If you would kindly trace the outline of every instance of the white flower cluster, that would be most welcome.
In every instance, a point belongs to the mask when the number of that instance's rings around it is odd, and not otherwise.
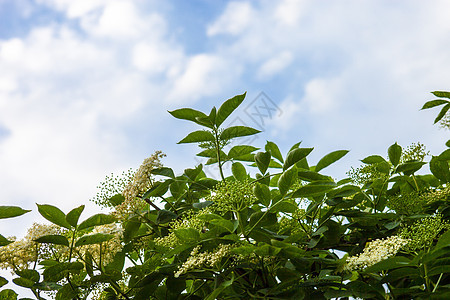
[[[406,245],[409,241],[408,239],[404,239],[398,236],[392,236],[385,239],[378,239],[368,243],[361,254],[347,258],[347,263],[345,269],[350,271],[357,270],[361,270],[373,265],[379,262],[395,255],[402,247]]]
[[[231,248],[231,245],[224,245],[222,244],[212,252],[207,251],[202,253],[197,253],[200,249],[200,245],[194,248],[191,253],[189,258],[182,265],[174,275],[176,278],[183,274],[188,272],[190,270],[204,266],[209,267],[213,267],[222,260],[222,258],[226,256],[229,252]]]
[[[80,254],[86,255],[89,251],[93,258],[97,263],[100,262],[100,254],[102,255],[101,260],[103,265],[105,265],[112,261],[116,253],[122,250],[122,245],[121,241],[123,237],[123,228],[118,226],[115,222],[110,224],[102,225],[95,227],[91,234],[101,233],[104,234],[111,234],[115,236],[106,242],[102,242],[100,245],[96,244],[90,245],[85,245],[80,247]],[[102,248],[100,253],[100,247]]]
[[[64,230],[59,226],[52,224],[50,225],[34,223],[31,228],[29,228],[26,236],[22,239],[18,240],[14,237],[8,238],[15,241],[14,242],[0,248],[0,269],[10,269],[14,270],[27,268],[29,264],[35,261],[39,258],[47,258],[53,254],[57,253],[61,256],[65,250],[64,246],[40,244],[34,241],[34,240],[46,235],[55,235],[62,234]]]

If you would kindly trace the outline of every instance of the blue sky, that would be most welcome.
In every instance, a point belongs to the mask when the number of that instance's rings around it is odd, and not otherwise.
[[[34,212],[20,218],[21,228],[14,225],[19,219],[1,222],[1,233],[21,236],[32,222],[40,220],[34,203],[46,203],[56,205],[67,211],[94,196],[97,184],[111,172],[118,174],[131,167],[137,168],[143,160],[157,150],[167,153],[164,163],[179,172],[198,163],[194,146],[177,144],[194,126],[171,117],[166,111],[189,106],[205,111],[231,97],[247,90],[247,100],[229,121],[255,126],[246,111],[256,108],[262,91],[273,103],[277,113],[264,119],[264,131],[254,142],[262,147],[267,139],[276,142],[285,153],[297,141],[315,149],[311,155],[312,164],[329,152],[340,149],[352,150],[343,160],[328,169],[331,175],[342,179],[350,166],[359,166],[358,160],[370,154],[385,155],[387,147],[395,142],[405,147],[414,142],[423,142],[434,155],[442,150],[450,134],[432,125],[436,111],[418,111],[424,102],[433,99],[429,91],[450,89],[450,26],[448,1],[351,1],[284,0],[280,1],[224,1],[202,0],[186,1],[98,0],[0,0],[0,184],[2,191],[2,205],[19,205]]]

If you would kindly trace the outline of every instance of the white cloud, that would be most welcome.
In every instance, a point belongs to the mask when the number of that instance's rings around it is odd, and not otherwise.
[[[251,3],[243,1],[241,2],[230,2],[227,6],[225,12],[212,24],[208,27],[207,32],[208,36],[213,36],[219,34],[228,34],[235,35],[242,34],[249,25],[250,27],[256,16],[253,13],[253,9]]]
[[[257,73],[258,78],[263,79],[268,79],[273,76],[279,73],[289,66],[293,60],[293,56],[291,52],[287,51],[283,51],[283,52],[276,56],[269,59],[265,62],[263,64],[259,69]]]

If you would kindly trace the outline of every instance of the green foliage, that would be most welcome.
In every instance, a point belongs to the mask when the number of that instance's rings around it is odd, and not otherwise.
[[[35,225],[23,240],[8,239],[0,235],[0,268],[8,268],[15,273],[14,284],[31,290],[37,299],[45,299],[44,294],[55,299],[328,299],[336,298],[399,299],[444,299],[449,297],[450,243],[450,192],[449,149],[426,160],[428,153],[422,144],[416,143],[404,148],[395,143],[388,147],[386,155],[370,155],[361,160],[362,166],[349,170],[348,177],[338,181],[321,172],[347,154],[348,150],[333,151],[311,164],[308,155],[314,150],[294,144],[285,156],[274,142],[268,141],[262,150],[252,145],[235,145],[226,151],[225,146],[244,136],[258,134],[258,130],[243,126],[222,127],[226,121],[245,99],[245,93],[226,100],[217,110],[214,106],[208,114],[189,108],[183,108],[169,112],[173,117],[198,124],[201,128],[188,134],[179,143],[196,143],[200,148],[199,156],[208,158],[207,164],[217,165],[221,180],[209,179],[201,164],[178,175],[173,169],[162,166],[159,160],[164,154],[157,152],[145,161],[136,172],[130,171],[121,177],[107,177],[94,201],[100,206],[112,208],[111,214],[99,213],[79,221],[85,205],[75,208],[66,214],[56,207],[48,204],[37,205],[39,213],[54,225]],[[427,102],[422,109],[443,106],[436,121],[444,120],[449,106],[450,92],[433,92],[439,99]],[[29,211],[13,206],[0,206],[0,218],[19,216]],[[2,289],[0,298],[17,299],[17,293],[9,289]],[[223,167],[227,162],[231,167],[231,176],[225,177]],[[0,277],[0,287],[8,282]]]

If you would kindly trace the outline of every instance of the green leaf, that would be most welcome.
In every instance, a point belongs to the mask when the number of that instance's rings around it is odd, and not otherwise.
[[[430,161],[429,165],[431,173],[437,178],[443,182],[446,183],[450,181],[450,174],[449,165],[447,161],[438,160],[440,159],[434,155]]]
[[[277,185],[279,189],[282,196],[283,196],[287,193],[289,189],[296,179],[297,171],[296,167],[295,166],[283,172],[278,181]]]
[[[67,238],[65,236],[59,235],[44,235],[46,236],[42,236],[34,240],[35,242],[42,243],[48,243],[53,244],[66,246],[68,247],[69,246],[69,242]]]
[[[408,176],[414,173],[420,169],[426,163],[419,161],[408,161],[397,166],[396,171],[396,173],[402,172],[407,176]]]
[[[20,278],[15,278],[12,280],[16,285],[27,288],[31,288],[34,284],[35,282],[30,280],[26,278],[18,277]]]
[[[16,300],[18,295],[16,292],[11,289],[5,289],[1,291],[0,292],[0,299],[9,300]]]
[[[428,109],[433,107],[438,106],[449,103],[449,101],[440,99],[436,100],[434,100],[426,102],[421,109]]]
[[[44,270],[43,274],[44,278],[45,281],[56,282],[62,279],[67,272],[75,271],[76,272],[82,270],[84,266],[81,262],[66,262],[62,263],[58,263]]]
[[[299,170],[297,174],[298,178],[302,180],[311,182],[314,181],[322,181],[324,180],[333,181],[331,177],[317,173],[317,172],[305,170]]]
[[[436,248],[441,248],[445,247],[450,246],[450,230],[448,230],[440,236],[436,245]]]
[[[259,149],[259,148],[247,145],[238,145],[231,148],[228,153],[228,158],[233,159],[241,157],[249,154]]]
[[[10,218],[22,215],[26,213],[32,211],[30,210],[25,210],[19,207],[15,206],[0,206],[0,219]]]
[[[266,171],[269,166],[271,159],[271,154],[268,152],[258,152],[255,156],[255,163],[256,163],[259,170],[260,170],[261,174],[265,174]]]
[[[7,281],[4,277],[0,276],[0,288],[8,283],[8,279]]]
[[[443,107],[434,121],[434,123],[435,123],[439,122],[446,114],[448,110],[449,112],[450,107],[450,103],[448,104]]]
[[[409,259],[403,256],[394,256],[381,261],[371,266],[364,270],[364,273],[377,273],[384,270],[389,270],[397,268],[410,266],[411,262]]]
[[[202,112],[189,108],[181,108],[183,109],[178,109],[173,111],[169,111],[170,114],[176,118],[181,119],[188,120],[196,123],[200,125],[206,126],[207,125],[203,123],[198,121],[197,118],[207,118],[206,114]],[[212,128],[212,126],[208,126],[206,127]]]
[[[315,168],[315,171],[318,172],[328,166],[340,159],[344,156],[350,151],[347,150],[337,150],[326,155],[318,162]]]
[[[117,194],[108,199],[108,200],[112,206],[116,206],[122,204],[125,199],[125,198],[121,193]]]
[[[399,164],[402,152],[402,147],[396,143],[395,143],[388,148],[388,153],[389,159],[392,164],[392,165],[396,166]]]
[[[267,141],[265,146],[265,150],[271,153],[272,157],[276,158],[276,159],[282,163],[284,163],[284,161],[281,153],[277,145],[274,143],[270,141]]]
[[[247,136],[256,134],[262,131],[250,127],[244,126],[233,126],[228,128],[227,128],[220,134],[219,138],[222,140],[228,140],[237,137]]]
[[[112,234],[97,233],[93,234],[85,235],[79,238],[75,243],[75,247],[83,246],[84,245],[99,244],[103,242],[107,241],[113,238],[115,236]]]
[[[151,171],[151,173],[155,175],[159,175],[169,177],[173,179],[175,178],[175,177],[174,173],[172,169],[167,167],[162,167],[160,168],[156,168]]]
[[[253,190],[253,191],[258,200],[265,206],[267,207],[270,205],[271,199],[271,194],[270,190],[268,186],[258,182],[254,185]]]
[[[179,216],[175,213],[164,209],[159,211],[158,210],[156,222],[158,224],[163,224],[167,223],[172,220],[177,218]]]
[[[245,168],[242,164],[238,162],[234,162],[232,165],[232,173],[236,180],[243,181],[247,179],[247,173]]]
[[[199,237],[200,239],[200,235],[199,233],[196,229],[192,228],[181,228],[174,231],[175,235],[183,242],[192,243],[198,241]]]
[[[433,268],[427,272],[427,276],[432,276],[442,274],[446,274],[450,273],[450,265],[442,265]]]
[[[439,160],[446,161],[450,160],[450,149],[447,149],[441,153],[438,157]]]
[[[97,214],[90,217],[84,221],[78,226],[78,230],[81,230],[96,226],[108,224],[112,223],[116,221],[116,219],[113,215],[101,214]]]
[[[43,205],[35,204],[38,206],[38,210],[41,215],[46,219],[51,222],[62,227],[69,229],[71,228],[70,224],[66,221],[66,215],[58,208],[54,206],[45,204]]]
[[[213,108],[211,110],[209,116],[208,114],[208,118],[210,122],[212,125],[213,127],[216,121],[217,110],[215,106],[213,106]]]
[[[246,94],[246,91],[244,94],[236,96],[227,100],[222,104],[217,112],[217,114],[215,120],[215,124],[216,124],[218,128],[238,106],[242,103],[245,98]]]
[[[195,131],[188,134],[185,138],[178,142],[178,144],[187,143],[196,143],[200,142],[213,141],[215,140],[214,136],[211,132],[203,130],[198,130],[200,131]]]
[[[283,170],[287,169],[294,164],[295,164],[307,156],[315,148],[295,148],[291,150],[290,150],[287,156],[283,166]]]
[[[78,206],[80,207],[75,208],[69,212],[66,216],[66,220],[71,226],[76,227],[78,223],[79,218],[85,207],[85,205]]]
[[[450,100],[450,92],[444,91],[434,91],[431,93],[437,97],[444,98],[449,98]]]
[[[362,160],[361,161],[366,164],[373,164],[384,163],[387,161],[384,158],[378,155],[372,155],[367,157]]]
[[[144,199],[146,199],[152,197],[158,197],[162,196],[166,193],[169,188],[170,184],[174,181],[172,179],[168,179],[162,182],[155,182],[151,188],[141,197]]]
[[[336,183],[331,181],[315,181],[317,182],[312,182],[306,185],[301,187],[293,193],[292,198],[308,197],[323,194],[333,189],[336,185]]]
[[[4,237],[4,236],[0,234],[0,247],[3,246],[5,246],[13,242],[14,241],[10,241]]]
[[[237,222],[235,222],[229,221],[231,220],[221,219],[214,219],[208,222],[211,224],[224,228],[231,233],[233,233],[236,229],[238,225],[238,224],[237,220],[233,220]]]

